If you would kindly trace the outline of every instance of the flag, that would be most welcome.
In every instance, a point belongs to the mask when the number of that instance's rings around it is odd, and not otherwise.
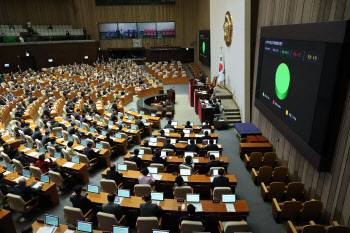
[[[219,68],[219,72],[217,80],[217,84],[218,83],[224,80],[224,76],[223,71],[224,73],[224,67],[222,53],[220,53]]]

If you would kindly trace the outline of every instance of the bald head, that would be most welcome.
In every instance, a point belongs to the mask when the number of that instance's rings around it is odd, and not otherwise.
[[[25,178],[21,178],[18,183],[18,184],[22,186],[26,186],[26,179]]]

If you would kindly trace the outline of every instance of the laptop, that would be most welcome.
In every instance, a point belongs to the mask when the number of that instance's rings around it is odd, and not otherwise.
[[[172,144],[176,144],[176,139],[170,139],[170,143]]]
[[[153,143],[157,143],[157,138],[155,137],[150,137],[150,140],[149,141]]]
[[[92,233],[93,229],[92,231],[92,224],[91,222],[77,221],[77,231],[88,232],[88,233]]]
[[[50,183],[50,177],[46,175],[41,175],[40,177],[40,181],[46,183]]]
[[[113,233],[129,233],[129,227],[119,226],[113,226]]]
[[[114,125],[114,122],[113,121],[109,121],[108,124],[109,125]]]
[[[119,118],[123,117],[123,114],[119,112],[118,111],[118,116]]]
[[[152,118],[153,117],[156,117],[156,114],[155,113],[151,113]]]
[[[216,152],[210,152],[210,155],[214,155],[216,159],[217,158],[220,158],[220,152],[218,151]]]
[[[158,174],[158,167],[148,167],[149,173],[152,174]]]
[[[56,137],[59,138],[61,138],[61,133],[56,133]]]
[[[131,127],[131,130],[137,130],[137,126],[135,125],[131,125],[130,129]]]
[[[69,141],[73,142],[73,140],[74,142],[73,137],[68,137],[68,141]]]
[[[80,125],[80,129],[84,130],[84,125]]]
[[[81,140],[81,145],[86,146],[87,146],[87,141],[85,140]]]
[[[235,194],[222,194],[222,203],[234,203],[236,202],[236,198]]]
[[[135,119],[131,116],[129,116],[128,119],[129,120],[131,121]]]
[[[89,132],[90,131],[92,133],[96,132],[95,131],[95,129],[94,128],[90,128]]]
[[[99,194],[99,186],[93,185],[88,185],[87,187],[87,191],[90,193],[92,193]]]
[[[143,118],[140,120],[144,123],[147,123],[147,119]]]
[[[99,143],[97,143],[96,146],[97,149],[103,149],[103,145]]]
[[[45,149],[40,147],[39,149],[39,153],[44,154],[45,154]]]
[[[139,155],[144,155],[144,150],[142,149],[139,150]]]
[[[79,157],[71,157],[71,162],[79,164],[80,162]]]
[[[130,109],[131,112],[135,112],[135,109],[133,108]]]
[[[200,201],[200,194],[191,194],[187,193],[186,196],[186,202],[199,203]]]
[[[104,119],[102,118],[99,119],[100,122],[104,122]]]
[[[101,133],[104,137],[105,136],[107,135],[107,131],[101,131]]]
[[[27,143],[27,148],[33,149],[31,148],[33,148],[33,144],[29,143]]]
[[[117,139],[121,139],[122,137],[122,135],[118,133],[116,133],[115,136]]]
[[[184,156],[186,159],[187,156],[191,156],[193,159],[194,155],[194,152],[184,152]]]
[[[63,158],[61,157],[61,153],[57,152],[54,152],[54,158],[59,159]]]
[[[126,164],[122,164],[118,163],[117,166],[117,170],[120,171],[127,171],[127,165]]]
[[[145,115],[145,112],[144,111],[140,111],[141,116],[142,115]]]
[[[7,170],[7,171],[12,172],[14,172],[14,166],[10,164],[6,164]]]
[[[176,127],[178,126],[178,122],[174,121],[172,121],[171,124],[172,125]]]
[[[164,193],[162,192],[151,192],[151,200],[154,201],[164,201]]]
[[[49,215],[45,215],[45,224],[48,225],[54,226],[57,227],[59,226],[59,218],[55,216]]]
[[[31,172],[29,170],[23,169],[22,172],[23,176],[27,178],[30,178],[31,176]]]
[[[180,175],[183,176],[191,176],[191,169],[181,168],[180,171]]]
[[[118,197],[130,198],[130,189],[118,189]]]

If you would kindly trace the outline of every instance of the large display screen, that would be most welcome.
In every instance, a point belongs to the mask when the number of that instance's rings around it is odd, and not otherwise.
[[[209,66],[210,66],[210,31],[208,30],[203,30],[199,31],[199,60],[203,63]]]
[[[263,46],[261,70],[259,80],[259,87],[257,90],[257,98],[264,104],[290,128],[305,141],[309,143],[313,122],[313,120],[320,81],[322,72],[323,60],[325,49],[325,43],[321,42],[313,42],[284,40],[264,39]]]

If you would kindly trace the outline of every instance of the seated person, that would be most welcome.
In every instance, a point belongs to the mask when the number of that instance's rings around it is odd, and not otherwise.
[[[165,157],[165,159],[161,157],[161,151],[156,151],[153,157],[152,158],[153,163],[163,164],[165,167],[166,161],[167,160]]]
[[[92,133],[90,133],[86,136],[88,137],[86,138],[92,140],[96,145],[96,139],[94,138]]]
[[[192,162],[192,157],[191,156],[187,156],[186,155],[185,160],[182,164],[184,165],[192,168],[192,171],[194,171],[194,168]]]
[[[178,175],[180,176],[178,176],[175,178],[175,182],[173,188],[174,191],[176,187],[190,186],[186,183],[185,183],[182,177],[183,176]]]
[[[116,182],[117,186],[123,181],[123,174],[117,171],[116,172],[116,168],[115,164],[111,164],[110,168],[111,169],[107,171],[106,179],[113,180]]]
[[[28,122],[26,122],[25,125],[27,125],[23,128],[23,132],[26,136],[27,135],[31,137],[33,133],[34,132],[30,129],[29,125],[30,127],[30,123]]]
[[[107,132],[106,137],[103,141],[108,142],[111,148],[115,146],[116,142],[112,139],[110,138],[111,134],[110,132]]]
[[[54,162],[52,160],[51,157],[48,157],[49,161],[50,162],[46,161],[45,162],[46,155],[44,154],[40,154],[38,159],[35,164],[36,167],[40,168],[43,174],[47,173],[49,170],[50,165]]]
[[[209,173],[211,167],[221,167],[223,166],[221,161],[217,160],[216,161],[215,155],[211,154],[210,157],[210,163],[209,161],[206,165],[206,167]]]
[[[183,132],[181,132],[180,135],[182,137],[178,138],[177,142],[184,141],[188,142],[187,141],[187,138],[185,138],[185,133]]]
[[[135,119],[135,125],[137,125],[139,129],[140,130],[144,130],[145,125],[144,124],[141,120],[143,118],[140,116],[136,116]]]
[[[209,131],[205,131],[204,136],[202,139],[211,139],[211,137],[208,132]]]
[[[50,169],[51,171],[59,173],[61,176],[65,181],[65,183],[68,183],[70,179],[69,180],[69,175],[60,169],[60,165],[56,162],[53,162],[51,165],[51,169]]]
[[[90,142],[88,142],[87,145],[88,146],[84,148],[83,154],[87,156],[89,160],[91,160],[96,157],[97,157],[98,153],[94,153],[96,152],[92,149],[93,144]],[[100,152],[100,149],[99,150]]]
[[[139,184],[151,184],[151,185],[155,183],[155,179],[152,177],[152,173],[148,178],[149,171],[147,167],[143,168],[141,172],[142,174],[143,175],[138,177]]]
[[[112,112],[111,116],[109,120],[114,122],[117,121],[118,121],[117,111],[113,110],[113,114]]]
[[[134,154],[131,155],[128,159],[128,161],[131,161],[136,163],[138,167],[140,167],[142,162],[142,159],[138,157],[139,151],[139,149],[134,149]]]
[[[171,124],[172,122],[173,121],[169,120],[167,125],[164,126],[164,129],[170,128],[171,129],[175,129],[175,126]]]
[[[34,142],[36,138],[37,139],[40,141],[42,140],[42,133],[40,131],[40,127],[38,126],[36,126],[34,131],[32,135],[32,138]]]
[[[108,203],[102,205],[102,212],[111,214],[115,215],[116,219],[119,221],[122,217],[123,215],[122,210],[119,204],[115,203],[114,202],[116,196],[117,195],[113,193],[109,193],[107,197]]]
[[[163,209],[159,206],[156,204],[152,204],[151,198],[151,194],[149,193],[145,195],[144,198],[145,203],[141,204],[140,203],[140,207],[141,217],[157,217],[157,218],[161,217],[163,213]]]
[[[12,188],[7,186],[7,185],[4,181],[4,174],[2,173],[0,173],[0,190],[4,196],[11,192],[12,192]]]
[[[49,141],[46,145],[46,149],[49,145],[50,146],[55,148],[57,152],[61,152],[61,151],[63,147],[60,145],[56,143],[56,139],[55,137],[51,137],[50,136]]]
[[[192,129],[191,122],[189,121],[187,121],[185,127],[183,128],[188,128]]]
[[[198,155],[199,149],[199,148],[195,143],[194,139],[190,139],[190,144],[186,145],[186,148],[185,146],[184,151],[189,152],[196,152]]]
[[[15,157],[16,160],[20,161],[23,166],[26,167],[30,165],[31,165],[30,161],[27,159],[24,153],[25,152],[19,152]]]
[[[27,182],[25,178],[21,178],[18,182],[18,183],[19,184],[14,187],[12,192],[13,194],[21,196],[24,201],[27,202],[32,199],[32,198],[37,197],[37,192],[41,190],[42,188],[42,182],[41,185],[36,189],[31,188],[33,187],[27,186]]]
[[[90,200],[85,196],[83,196],[81,195],[82,189],[82,187],[78,185],[74,188],[74,192],[72,196],[71,195],[70,200],[72,203],[73,207],[81,209],[84,215],[92,208],[92,204]]]
[[[212,183],[214,188],[217,187],[229,187],[229,179],[226,177],[224,175],[225,172],[224,169],[219,169],[218,174],[218,176],[214,178]]]
[[[69,141],[67,144],[66,149],[67,153],[70,157],[73,156],[77,156],[78,154],[72,147],[74,143],[73,141]],[[70,159],[69,160],[70,162]]]
[[[71,135],[76,134],[74,133],[78,130],[74,127],[77,125],[73,122],[71,122],[71,125],[67,127],[67,131],[69,135]]]
[[[163,129],[162,128],[159,132],[158,136],[156,137],[165,137],[165,133]]]
[[[50,131],[49,130],[45,130],[45,134],[42,138],[42,141],[41,142],[44,147],[46,147],[46,146],[50,139],[49,134],[50,136]]]
[[[215,142],[213,141],[215,140],[211,139],[210,138],[209,143],[205,148],[206,151],[218,151],[219,149],[217,145],[213,143]]]
[[[14,149],[10,148],[9,144],[8,143],[4,143],[3,146],[4,149],[3,152],[8,155],[11,160],[15,158],[15,156],[19,153],[18,149]]]
[[[176,150],[175,145],[174,145],[170,143],[171,141],[169,137],[164,144],[163,147],[163,149],[172,149],[175,153]]]
[[[206,121],[206,124],[202,126],[202,129],[211,129],[211,127],[209,121]]]
[[[190,221],[198,221],[202,222],[202,223],[204,227],[205,223],[203,219],[199,216],[195,216],[196,209],[194,205],[193,204],[189,204],[187,207],[187,211],[188,215],[186,216],[184,216],[180,217],[179,222],[180,226],[181,224],[181,222],[185,220]]]

